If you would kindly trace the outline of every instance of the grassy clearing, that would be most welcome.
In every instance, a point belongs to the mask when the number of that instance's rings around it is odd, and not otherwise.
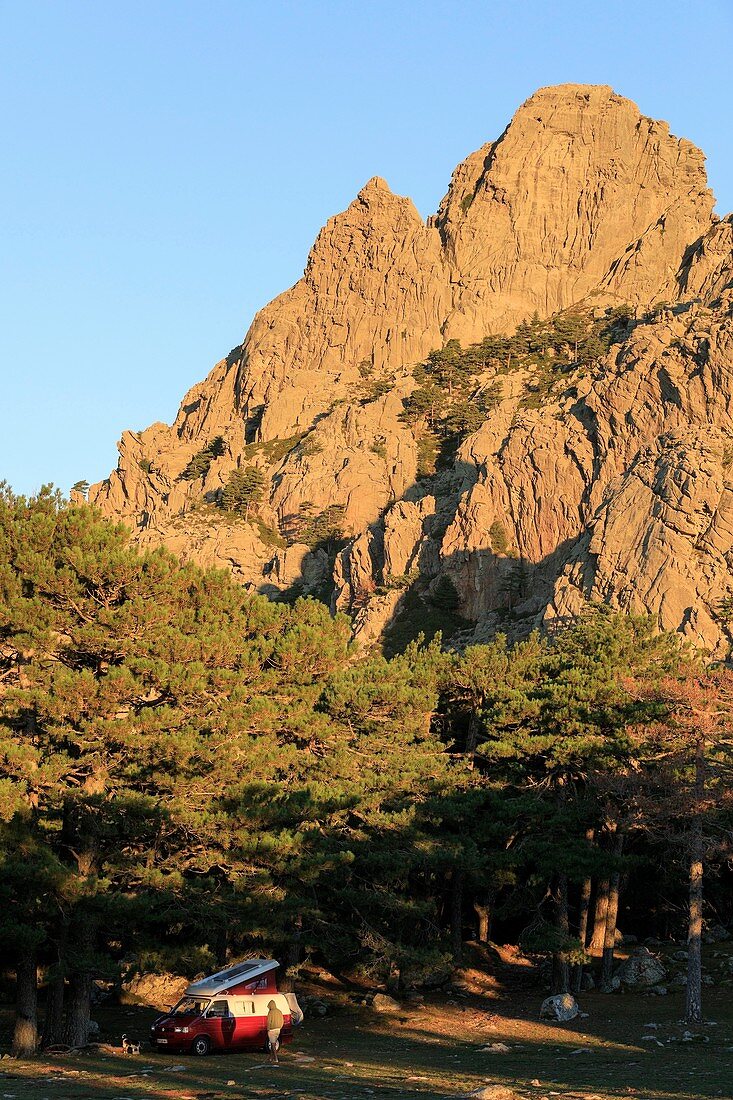
[[[218,1055],[205,1059],[145,1054],[137,1059],[100,1051],[86,1055],[46,1057],[33,1062],[2,1061],[0,1095],[17,1100],[133,1100],[144,1097],[213,1100],[241,1097],[299,1097],[303,1100],[419,1096],[426,1100],[459,1096],[491,1082],[508,1085],[532,1100],[552,1096],[604,1100],[633,1096],[655,1100],[690,1100],[733,1096],[733,1017],[729,995],[717,993],[708,997],[719,1026],[704,1028],[708,1043],[680,1043],[680,994],[665,998],[585,996],[583,1003],[591,1016],[563,1026],[536,1021],[537,996],[523,996],[512,1004],[494,1003],[492,1009],[470,997],[462,1005],[430,1005],[397,1017],[376,1017],[364,1010],[309,1022],[284,1052],[278,1069],[257,1054]],[[153,1012],[143,1009],[100,1009],[97,1014],[105,1038],[127,1033],[144,1034]],[[510,1050],[496,1053],[485,1048],[502,1043]],[[652,1032],[643,1025],[651,1021],[661,1025]],[[654,1042],[642,1042],[643,1034],[655,1034]]]
[[[680,1020],[684,995],[679,991],[662,998],[652,996],[584,994],[580,1003],[589,1016],[561,1026],[536,1019],[543,991],[531,976],[506,969],[497,982],[487,983],[480,995],[438,995],[389,1017],[350,1005],[345,998],[331,998],[332,1014],[309,1020],[282,1054],[280,1068],[274,1068],[258,1053],[219,1055],[201,1059],[144,1053],[139,1059],[101,1050],[92,1053],[41,1058],[30,1063],[3,1059],[0,1065],[0,1099],[7,1100],[236,1100],[247,1097],[290,1097],[302,1100],[361,1100],[408,1097],[430,1100],[461,1096],[492,1083],[509,1086],[528,1100],[556,1097],[562,1100],[702,1100],[715,1097],[733,1098],[733,1000],[729,990],[716,986],[705,991],[709,1023],[696,1042],[684,1042]],[[97,1009],[102,1042],[118,1044],[122,1032],[143,1038],[156,1012],[142,1007],[116,1006]],[[502,1044],[509,1050],[492,1052],[491,1044]],[[3,1021],[6,1033],[11,1018],[6,1010]]]

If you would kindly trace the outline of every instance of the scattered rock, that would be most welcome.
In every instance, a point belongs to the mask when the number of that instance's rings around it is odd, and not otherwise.
[[[689,1030],[685,1030],[680,1038],[682,1042],[706,1043],[710,1041],[707,1036],[697,1033],[690,1032]]]
[[[393,998],[386,994],[379,993],[374,996],[372,1003],[372,1008],[376,1011],[382,1013],[393,1013],[402,1011],[402,1006]]]
[[[621,964],[616,975],[624,986],[632,988],[637,988],[657,986],[666,976],[666,970],[660,961],[645,947],[636,949],[633,955]]]
[[[714,924],[705,928],[703,935],[703,939],[705,943],[710,944],[730,941],[730,934],[727,928],[719,924]]]
[[[510,1047],[503,1043],[497,1042],[480,1048],[481,1052],[498,1053],[504,1053],[509,1051]]]
[[[540,1011],[540,1018],[548,1018],[553,1019],[559,1022],[566,1022],[575,1018],[579,1013],[579,1007],[574,997],[568,993],[554,995],[548,998],[542,1003]]]
[[[521,1100],[517,1093],[503,1085],[492,1084],[481,1088],[466,1095],[473,1100]]]

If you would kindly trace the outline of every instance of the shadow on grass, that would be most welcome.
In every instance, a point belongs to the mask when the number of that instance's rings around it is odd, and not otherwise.
[[[665,1040],[676,1030],[679,1007],[673,997],[664,1006],[644,998],[592,998],[592,1018],[557,1027],[531,1018],[522,999],[507,1013],[487,1019],[487,1003],[474,998],[469,1005],[437,1011],[435,1004],[411,1015],[375,1019],[370,1013],[339,1014],[304,1026],[275,1069],[259,1053],[218,1055],[207,1058],[143,1053],[139,1058],[99,1052],[21,1062],[3,1061],[0,1091],[21,1100],[140,1100],[145,1096],[154,1100],[221,1100],[225,1097],[299,1096],[301,1100],[350,1100],[385,1097],[418,1096],[425,1100],[460,1096],[491,1082],[516,1087],[522,1095],[535,1098],[552,1092],[561,1097],[646,1098],[650,1100],[695,1100],[733,1095],[733,1079],[724,1045],[730,1042],[729,1026],[722,1025],[725,995],[718,994],[721,1025],[705,1044],[664,1043],[663,1047],[641,1041],[644,1021],[655,1017]],[[134,1028],[143,1035],[154,1012],[124,1006],[97,1011],[104,1037]],[[484,1048],[493,1043],[502,1043],[510,1049],[496,1054]]]

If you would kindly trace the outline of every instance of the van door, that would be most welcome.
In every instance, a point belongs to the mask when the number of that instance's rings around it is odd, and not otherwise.
[[[206,1014],[209,1024],[209,1033],[213,1045],[222,1049],[227,1049],[231,1047],[235,1029],[235,1017],[230,1013],[227,999],[212,1000]]]

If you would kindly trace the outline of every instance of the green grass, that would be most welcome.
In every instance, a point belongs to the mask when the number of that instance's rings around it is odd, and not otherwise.
[[[489,1083],[506,1085],[528,1100],[555,1097],[565,1100],[703,1100],[733,1097],[733,1003],[730,986],[705,987],[706,1016],[718,1024],[701,1029],[707,1042],[682,1042],[683,992],[675,991],[666,996],[584,994],[579,1000],[588,1017],[563,1025],[537,1020],[538,1008],[545,992],[526,970],[504,964],[481,995],[436,994],[394,1016],[381,1016],[351,1003],[346,993],[327,998],[332,1011],[324,1018],[308,1018],[291,1045],[282,1051],[280,1068],[273,1068],[258,1052],[205,1057],[144,1054],[140,1058],[104,1051],[0,1063],[0,1097],[18,1100],[220,1100],[249,1097],[298,1097],[302,1100],[361,1100],[408,1097],[430,1100],[462,1096]],[[101,1027],[100,1042],[118,1045],[123,1032],[143,1039],[156,1012],[148,1008],[124,1005],[98,1008],[94,1014]],[[11,1011],[5,1008],[0,1023],[7,1043]],[[496,1054],[484,1048],[502,1042],[509,1050]],[[653,1042],[641,1041],[644,1034],[654,1036]],[[716,972],[717,960],[711,959],[711,972]]]
[[[709,1043],[666,1043],[667,1036],[679,1036],[680,998],[610,997],[590,994],[582,1000],[591,1017],[565,1025],[540,1024],[533,1018],[539,998],[526,996],[506,1006],[465,1004],[389,1017],[376,1017],[365,1009],[309,1022],[297,1033],[295,1042],[282,1052],[280,1068],[272,1068],[259,1053],[216,1055],[203,1059],[144,1053],[139,1059],[107,1053],[44,1058],[34,1062],[3,1062],[0,1094],[20,1100],[117,1100],[146,1097],[206,1100],[233,1097],[298,1096],[303,1100],[417,1096],[427,1100],[459,1096],[489,1083],[502,1083],[535,1100],[552,1092],[562,1097],[593,1096],[608,1100],[634,1095],[652,1100],[692,1100],[733,1094],[729,999],[719,993],[709,998],[720,1027],[707,1029]],[[152,1013],[143,1009],[102,1010],[95,1013],[104,1030],[118,1042],[121,1031],[143,1035]],[[661,1046],[640,1041],[645,1021],[658,1021]],[[510,1049],[495,1055],[481,1048],[500,1041]]]
[[[252,524],[256,527],[260,538],[264,545],[273,548],[283,548],[287,546],[287,542],[276,529],[267,525],[256,517],[251,520]]]
[[[275,465],[294,450],[307,433],[306,432],[283,439],[276,439],[260,443],[250,443],[245,446],[243,452],[245,457],[250,459],[258,455],[264,456],[270,465]]]

